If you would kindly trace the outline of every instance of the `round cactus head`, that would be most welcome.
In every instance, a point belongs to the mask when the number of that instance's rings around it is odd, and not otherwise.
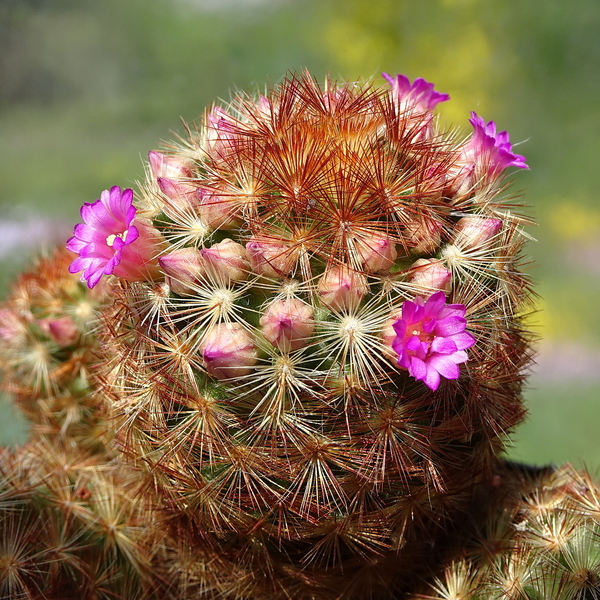
[[[277,571],[289,584],[282,596],[304,597],[294,585],[322,586],[337,572],[339,585],[347,585],[341,569],[356,573],[403,551],[418,562],[426,551],[427,525],[453,517],[476,480],[491,471],[505,435],[523,416],[519,390],[531,353],[520,320],[531,294],[519,264],[524,219],[507,196],[503,174],[508,167],[525,167],[524,157],[514,154],[506,133],[472,113],[473,133],[466,138],[441,129],[432,110],[447,98],[426,81],[386,76],[390,85],[316,83],[309,75],[293,76],[258,99],[239,94],[227,108],[212,107],[183,140],[150,155],[145,179],[131,201],[131,191],[113,188],[87,209],[68,246],[80,254],[71,267],[94,285],[103,274],[110,274],[115,303],[105,311],[99,378],[121,430],[121,445],[136,461],[147,466],[182,537],[193,536],[196,546],[228,558],[235,592],[243,597],[249,580]],[[395,566],[386,577],[392,581],[402,573]]]

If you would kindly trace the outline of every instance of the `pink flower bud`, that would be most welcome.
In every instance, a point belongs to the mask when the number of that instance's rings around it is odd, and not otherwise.
[[[71,345],[77,338],[79,334],[78,327],[71,317],[67,316],[56,318],[46,318],[39,321],[40,328],[54,341],[61,347],[65,347]]]
[[[0,339],[8,343],[15,343],[20,341],[23,337],[25,333],[25,328],[22,322],[13,310],[6,308],[0,308]]]
[[[294,264],[294,257],[288,245],[282,241],[269,240],[262,238],[254,237],[247,242],[246,247],[252,269],[255,273],[271,278],[280,278],[286,276],[293,270]]]
[[[434,253],[441,243],[441,238],[442,224],[432,219],[425,219],[422,221],[414,221],[406,225],[404,232],[406,236],[406,242],[407,246],[417,253]]]
[[[206,265],[199,250],[195,248],[182,248],[161,256],[158,260],[161,267],[167,276],[167,281],[171,289],[178,294],[186,294],[193,293],[194,289],[194,283],[206,273]]]
[[[466,306],[461,304],[447,304],[445,295],[440,290],[426,299],[418,296],[411,300],[403,301],[401,315],[393,326],[397,334],[392,344],[392,348],[398,355],[398,364],[402,369],[406,369],[414,379],[422,381],[433,391],[437,390],[442,379],[457,380],[460,375],[459,365],[469,360],[466,350],[475,344],[475,337],[467,331]]]
[[[257,361],[257,350],[249,333],[238,323],[220,323],[210,329],[203,341],[200,348],[207,372],[212,376],[220,380],[236,378],[248,375]]]
[[[233,150],[236,134],[236,124],[233,117],[220,107],[215,107],[207,114],[207,123],[206,152],[210,155],[214,155],[220,158],[226,158]]]
[[[250,268],[250,264],[247,251],[242,245],[228,238],[222,241],[200,251],[201,254],[209,270],[213,273],[221,280],[227,283],[235,281],[242,281],[247,279]]]
[[[159,152],[154,151],[150,151],[148,155],[152,174],[157,178],[179,179],[191,176],[193,161],[173,156],[167,156]]]
[[[341,311],[345,311],[355,309],[369,290],[369,286],[365,276],[344,266],[333,266],[325,271],[318,283],[318,292],[321,300],[324,305],[334,310]]]
[[[195,196],[197,188],[188,183],[180,182],[176,180],[163,177],[160,177],[156,180],[160,189],[171,201],[174,206],[186,207],[190,205],[196,204],[196,196]]]
[[[454,243],[462,249],[469,249],[482,247],[488,243],[496,237],[502,228],[502,222],[500,219],[472,216],[461,218],[456,225],[457,232]]]
[[[239,216],[241,205],[235,196],[219,195],[219,194],[207,189],[199,188],[196,192],[196,197],[195,201],[196,209],[201,219],[211,229],[215,230],[220,229],[229,230],[238,226],[240,221]]]
[[[296,350],[307,345],[315,327],[313,316],[313,308],[298,298],[291,297],[272,302],[266,310],[260,321],[265,339],[283,352],[287,352]]]
[[[272,115],[276,113],[276,108],[273,104],[268,98],[261,94],[256,105],[260,115],[264,118],[269,119]]]
[[[371,234],[363,237],[356,240],[356,249],[360,257],[361,263],[364,270],[369,273],[373,273],[385,270],[389,270],[397,258],[398,254],[395,248],[395,244],[388,236],[382,235]]]
[[[437,291],[450,292],[452,275],[450,271],[444,267],[442,261],[435,259],[418,259],[411,267],[408,273],[408,280],[416,287],[420,288],[429,295]]]

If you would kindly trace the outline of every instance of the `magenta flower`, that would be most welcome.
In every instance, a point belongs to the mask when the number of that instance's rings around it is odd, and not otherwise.
[[[496,125],[494,121],[490,121],[486,123],[484,119],[472,111],[469,121],[474,128],[474,133],[467,145],[469,150],[474,156],[476,160],[482,157],[484,162],[487,166],[488,171],[495,173],[499,172],[510,166],[521,168],[528,168],[525,157],[512,152],[512,145],[509,141],[509,134],[505,131],[496,132]]]
[[[67,249],[80,255],[68,266],[71,273],[82,271],[81,281],[87,281],[88,288],[93,288],[103,275],[113,274],[132,281],[148,279],[152,266],[152,242],[150,228],[142,223],[132,224],[136,215],[136,208],[132,205],[133,193],[131,189],[121,190],[120,186],[114,186],[109,190],[103,191],[100,199],[92,203],[85,203],[81,208],[80,213],[84,223],[75,225],[74,236],[69,239],[66,244]]]
[[[383,77],[389,82],[401,108],[405,110],[411,109],[415,109],[420,112],[424,112],[432,110],[437,104],[450,98],[448,94],[438,92],[434,90],[434,84],[428,82],[422,78],[418,78],[411,84],[409,79],[405,75],[399,74],[393,77],[386,73],[382,73]]]
[[[403,303],[401,316],[393,325],[396,335],[392,343],[392,348],[398,355],[398,366],[408,370],[411,376],[422,381],[434,392],[439,386],[441,377],[448,379],[458,379],[460,372],[458,365],[467,361],[468,357],[465,351],[475,343],[475,338],[466,331],[465,306],[461,304],[446,304],[445,294],[440,291],[430,296],[426,301],[420,297]]]

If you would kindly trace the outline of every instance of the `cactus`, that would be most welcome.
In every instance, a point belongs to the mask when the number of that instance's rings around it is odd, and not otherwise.
[[[520,465],[509,465],[496,476],[494,491],[486,505],[487,515],[471,532],[471,537],[462,539],[463,547],[448,554],[446,566],[442,574],[426,585],[421,593],[409,596],[410,600],[486,600],[491,599],[514,600],[594,600],[600,597],[600,490],[588,473],[575,471],[568,465],[561,468],[524,468]]]
[[[81,209],[82,220],[64,250],[21,278],[0,315],[4,383],[34,423],[31,442],[2,458],[5,531],[21,530],[22,547],[41,559],[34,574],[31,561],[0,562],[0,582],[27,597],[61,597],[61,579],[70,575],[72,588],[91,597],[316,599],[401,598],[438,573],[434,589],[446,589],[439,569],[448,564],[448,577],[474,579],[475,562],[452,562],[474,531],[463,525],[476,497],[507,470],[500,458],[506,435],[524,416],[520,390],[533,352],[523,321],[533,299],[522,253],[528,220],[508,193],[504,172],[509,167],[526,168],[525,158],[514,153],[507,134],[472,112],[470,137],[440,128],[434,106],[449,99],[425,80],[386,76],[388,87],[327,81],[323,88],[305,74],[291,77],[256,100],[240,93],[227,107],[212,107],[184,137],[150,154],[145,175],[136,192],[115,186]],[[36,546],[31,527],[43,521],[45,530]],[[51,560],[69,540],[60,568]],[[517,491],[527,484],[508,475]],[[490,509],[487,518],[506,522]]]

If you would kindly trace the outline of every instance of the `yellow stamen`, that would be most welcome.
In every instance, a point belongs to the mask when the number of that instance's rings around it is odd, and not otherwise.
[[[112,234],[108,236],[107,235],[106,242],[109,247],[113,247],[114,243],[114,242],[117,237],[123,240],[126,238],[128,232],[127,228],[125,231],[119,234]]]

